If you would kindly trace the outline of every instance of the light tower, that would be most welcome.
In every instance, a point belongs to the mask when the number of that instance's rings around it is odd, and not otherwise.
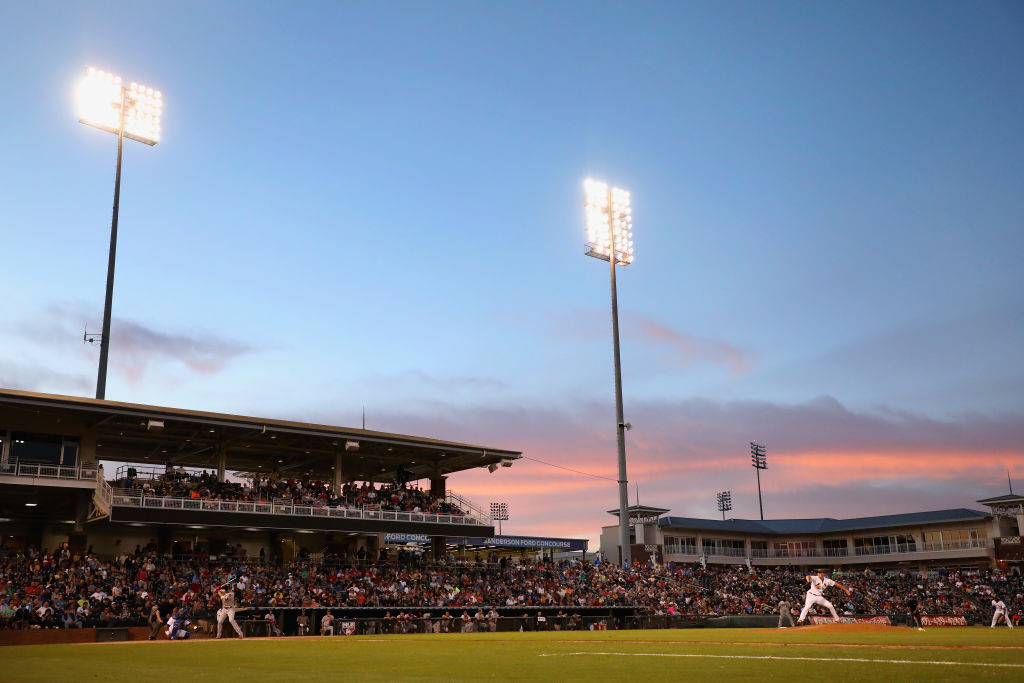
[[[117,157],[103,325],[100,337],[100,357],[97,379],[96,398],[104,400],[106,383],[118,221],[123,142],[126,137],[154,147],[160,139],[163,100],[161,92],[135,82],[125,86],[120,77],[91,67],[87,69],[78,89],[79,121],[118,135]]]
[[[731,495],[731,491],[724,491],[716,494],[718,510],[722,513],[722,519],[725,520],[725,512],[732,510]]]
[[[587,241],[585,247],[585,254],[609,262],[610,266],[614,369],[616,408],[616,427],[618,455],[620,566],[628,567],[631,560],[629,537],[628,486],[625,447],[625,431],[629,428],[623,417],[616,278],[615,265],[628,266],[633,260],[632,223],[630,193],[620,188],[609,188],[607,184],[588,178],[584,184]]]
[[[508,504],[504,502],[492,502],[490,505],[490,511],[492,520],[499,522],[499,537],[501,534],[501,521],[509,521],[509,511]]]
[[[750,442],[750,448],[752,465],[755,469],[757,473],[760,515],[761,520],[763,521],[763,506],[761,494],[760,476],[759,475],[760,471],[767,468],[766,461],[766,449],[765,445],[754,442]]]

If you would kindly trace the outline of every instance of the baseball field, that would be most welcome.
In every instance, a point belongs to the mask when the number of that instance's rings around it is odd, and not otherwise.
[[[703,680],[759,679],[813,681],[1024,681],[1024,629],[936,628],[923,631],[852,623],[791,629],[711,629],[636,631],[518,633],[282,638],[138,642],[3,647],[0,651],[0,680],[5,681],[206,681],[334,681],[345,677],[357,680],[549,680],[570,681],[698,679]]]

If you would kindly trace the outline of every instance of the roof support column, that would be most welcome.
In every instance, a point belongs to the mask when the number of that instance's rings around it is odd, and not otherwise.
[[[222,443],[218,444],[217,457],[217,476],[218,482],[225,483],[226,474],[227,447]]]
[[[335,453],[335,462],[333,474],[332,491],[336,497],[341,495],[343,470],[342,468],[343,460],[342,454],[340,451]]]
[[[438,474],[430,478],[430,491],[431,497],[436,499],[439,498],[444,499],[446,496],[446,481],[447,477]]]

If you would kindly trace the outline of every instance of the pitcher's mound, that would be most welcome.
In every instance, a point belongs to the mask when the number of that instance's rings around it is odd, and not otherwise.
[[[870,623],[828,623],[830,624],[812,625],[798,628],[798,630],[812,630],[816,632],[835,633],[856,633],[879,632],[891,632],[899,627]]]

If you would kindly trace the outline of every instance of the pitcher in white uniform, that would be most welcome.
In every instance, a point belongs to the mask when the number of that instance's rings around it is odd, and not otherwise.
[[[1001,618],[1003,619],[1008,627],[1012,629],[1014,626],[1006,604],[1001,600],[992,600],[991,604],[994,609],[994,613],[990,628],[995,628]]]
[[[838,623],[840,619],[832,603],[823,596],[823,591],[827,588],[833,586],[837,586],[849,595],[852,594],[850,590],[840,584],[825,576],[824,571],[820,571],[815,575],[809,575],[805,577],[806,581],[810,583],[810,587],[806,595],[805,604],[801,612],[797,621],[797,625],[802,625],[812,605],[817,604],[826,607],[832,614],[834,621]]]

